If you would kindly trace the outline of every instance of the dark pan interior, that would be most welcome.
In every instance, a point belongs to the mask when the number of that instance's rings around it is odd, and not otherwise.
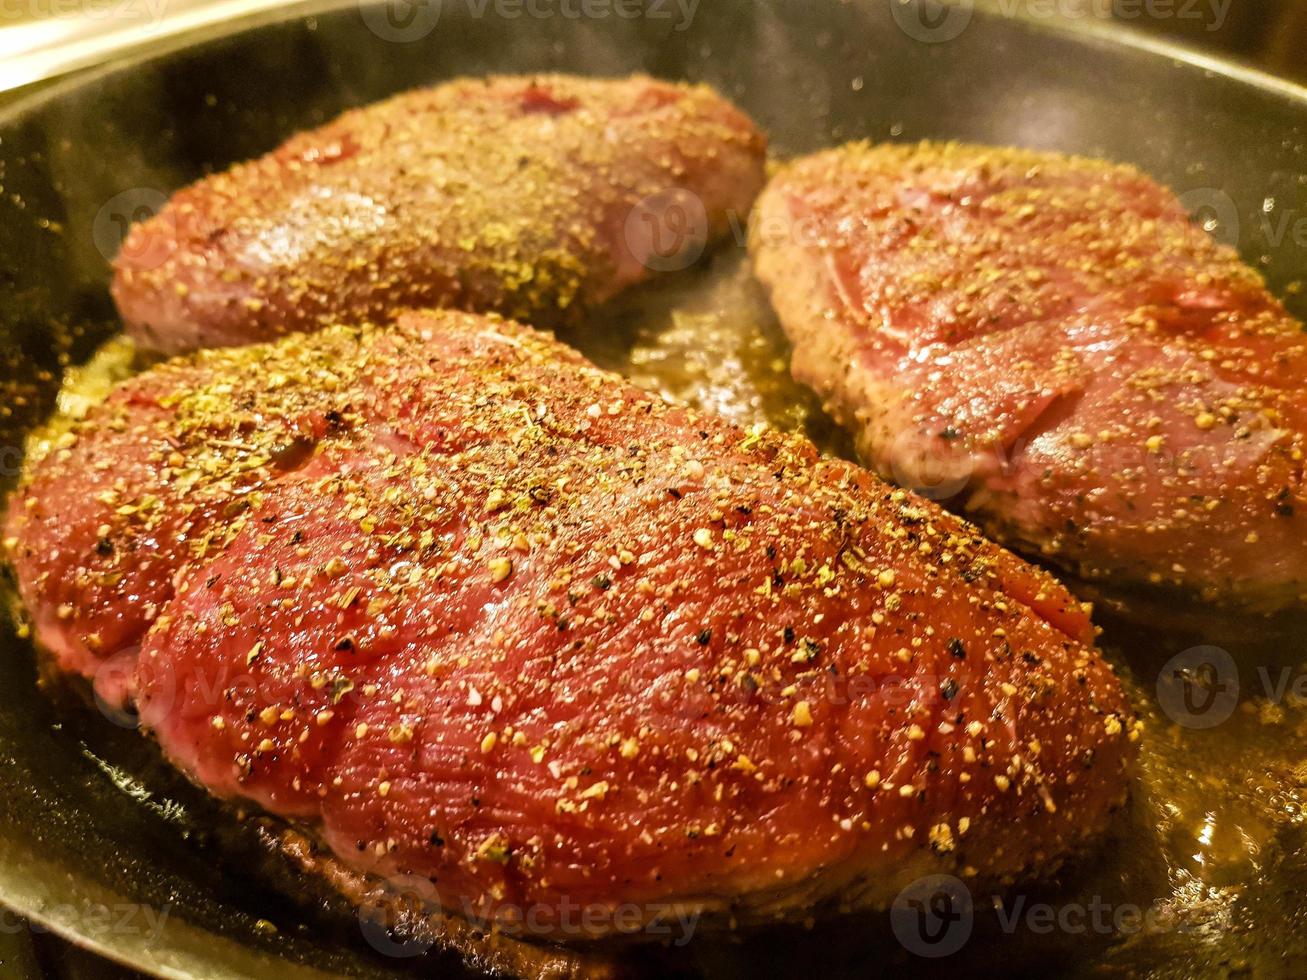
[[[674,4],[652,5],[638,18],[504,17],[491,5],[446,2],[434,30],[412,43],[394,43],[371,29],[355,5],[269,24],[80,77],[18,103],[0,117],[0,297],[0,446],[6,482],[15,474],[26,429],[50,411],[59,376],[117,329],[105,286],[118,223],[205,172],[267,150],[293,131],[401,89],[462,74],[553,69],[596,74],[639,71],[712,83],[744,106],[772,135],[775,154],[787,155],[850,139],[956,138],[1101,155],[1135,163],[1167,182],[1264,273],[1300,317],[1307,312],[1307,297],[1296,292],[1307,236],[1307,102],[1296,89],[1099,34],[1072,33],[976,13],[964,33],[948,43],[924,44],[899,27],[890,0],[873,2],[716,0],[699,6],[688,28]],[[31,648],[5,625],[0,678],[0,899],[141,968],[207,976],[333,973],[379,975],[397,970],[459,975],[448,960],[387,958],[371,949],[356,919],[317,909],[317,899],[292,883],[268,882],[246,836],[220,834],[211,803],[160,766],[138,736],[91,711],[58,709],[37,689]],[[1232,891],[1225,928],[1116,943],[1111,936],[1008,937],[978,933],[961,956],[935,963],[910,958],[876,917],[808,931],[775,931],[743,943],[707,942],[677,954],[688,972],[725,976],[821,974],[860,976],[912,967],[945,972],[1130,972],[1187,976],[1261,967],[1273,976],[1307,955],[1307,881],[1300,828],[1290,820],[1273,828],[1254,876],[1222,884]],[[1128,825],[1086,869],[1067,872],[1051,888],[1146,894],[1167,874]],[[164,923],[146,919],[141,904],[168,911]],[[1126,873],[1113,851],[1142,855]]]

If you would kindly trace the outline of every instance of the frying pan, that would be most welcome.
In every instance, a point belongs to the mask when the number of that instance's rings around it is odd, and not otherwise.
[[[687,20],[674,3],[648,3],[636,17],[533,15],[516,5],[449,0],[422,9],[439,15],[417,26],[383,7],[326,7],[236,27],[49,86],[0,112],[0,468],[12,483],[25,432],[51,410],[60,377],[118,329],[106,291],[108,264],[123,225],[196,176],[268,150],[291,132],[393,92],[462,74],[543,69],[618,75],[635,70],[711,83],[744,106],[772,136],[774,154],[784,156],[851,139],[953,138],[1098,155],[1135,163],[1174,187],[1213,233],[1237,245],[1302,318],[1307,297],[1297,291],[1307,233],[1307,90],[1130,35],[970,12],[964,22],[900,0],[704,1]],[[6,624],[0,646],[0,902],[34,922],[144,972],[181,976],[462,975],[457,960],[393,944],[271,861],[252,833],[165,767],[145,740],[111,718],[40,690],[31,646]],[[923,958],[895,940],[890,922],[877,915],[806,929],[777,929],[740,940],[700,938],[658,964],[693,976],[872,975],[882,972],[1220,975],[1247,970],[1274,977],[1307,960],[1307,862],[1292,739],[1280,728],[1240,720],[1206,731],[1183,729],[1156,712],[1156,666],[1182,643],[1115,629],[1103,638],[1152,724],[1135,799],[1102,848],[1013,901],[1089,909],[1092,900],[1179,916],[1137,928],[1041,930],[976,911],[971,939],[953,957]],[[1211,803],[1207,838],[1189,848],[1193,817]],[[1222,861],[1212,836],[1244,846],[1241,861]],[[639,951],[622,955],[635,970],[649,963]]]

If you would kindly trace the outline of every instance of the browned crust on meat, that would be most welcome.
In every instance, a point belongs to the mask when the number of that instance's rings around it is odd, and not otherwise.
[[[390,886],[377,878],[354,871],[320,847],[305,833],[270,820],[261,820],[259,832],[264,841],[278,850],[298,871],[320,878],[357,908],[367,910],[379,929],[383,923],[396,935],[396,943],[410,941],[461,956],[471,968],[493,975],[554,980],[614,980],[631,974],[605,952],[532,943],[511,937],[497,930],[484,931],[458,915],[441,913],[415,894]]]

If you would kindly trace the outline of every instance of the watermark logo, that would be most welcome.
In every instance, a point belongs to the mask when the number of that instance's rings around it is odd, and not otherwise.
[[[1219,241],[1232,247],[1237,247],[1239,243],[1241,226],[1238,208],[1229,194],[1217,188],[1204,187],[1191,189],[1178,195],[1178,201],[1196,224]]]
[[[47,19],[76,19],[86,21],[116,21],[145,25],[145,30],[153,30],[163,21],[170,0],[0,0],[0,20]]]
[[[92,679],[92,686],[95,703],[98,709],[106,719],[116,726],[129,729],[138,727],[139,717],[132,705],[132,695],[135,689],[136,670],[141,651],[139,646],[130,646],[107,658],[100,663]],[[171,692],[170,687],[165,687],[165,691]]]
[[[1038,936],[1060,933],[1070,936],[1098,935],[1123,937],[1167,932],[1186,933],[1192,925],[1164,903],[1147,906],[1126,902],[1115,902],[1094,894],[1086,900],[1055,903],[1032,901],[1025,895],[984,894],[978,905],[962,881],[945,873],[920,878],[902,891],[891,908],[891,926],[898,941],[909,952],[920,957],[938,959],[958,953],[970,941],[977,916],[983,914],[986,927],[994,927],[1005,936],[1025,935]]]
[[[1029,902],[1026,895],[1019,895],[1009,902],[996,895],[991,899],[998,926],[1005,935],[1015,935],[1019,930],[1034,935],[1047,935],[1059,932],[1068,935],[1131,936],[1143,933],[1154,934],[1165,932],[1186,933],[1190,927],[1164,904],[1146,907],[1131,903],[1113,903],[1096,894],[1087,901],[1056,904],[1044,902]]]
[[[1070,22],[1093,21],[1112,21],[1133,22],[1142,20],[1198,22],[1209,32],[1219,31],[1226,22],[1233,0],[995,0],[986,7],[1004,17]],[[920,42],[934,44],[956,40],[971,23],[975,0],[887,0],[894,20],[906,35]]]
[[[937,436],[906,429],[893,438],[885,453],[888,463],[889,474],[894,483],[919,495],[935,501],[951,500],[964,490],[971,481],[976,469],[976,461],[972,452],[959,437],[949,431]]]
[[[422,937],[413,932],[402,934],[395,929],[393,920],[400,918],[403,910],[419,910],[426,916],[436,905],[436,893],[432,882],[423,876],[401,875],[385,879],[379,892],[360,905],[358,913],[361,931],[368,944],[376,951],[391,958],[406,959],[425,954],[434,943],[433,934]]]
[[[430,35],[438,25],[442,12],[443,0],[384,0],[380,3],[360,0],[359,8],[361,17],[367,27],[377,36],[383,40],[399,43],[410,43],[418,41]]]
[[[922,43],[935,44],[948,42],[956,39],[965,31],[972,19],[974,5],[973,0],[888,0],[892,17],[901,30],[910,37]]]
[[[1169,659],[1158,675],[1157,694],[1159,705],[1166,715],[1179,725],[1193,729],[1209,729],[1224,723],[1235,712],[1239,699],[1239,673],[1233,657],[1221,647],[1204,645],[1190,648]]]
[[[95,246],[106,260],[119,259],[139,268],[157,268],[168,256],[167,235],[137,235],[129,240],[129,232],[132,226],[156,216],[164,207],[168,199],[162,191],[152,188],[131,188],[114,195],[99,210],[92,224],[92,235]]]
[[[565,896],[553,903],[516,904],[500,902],[483,909],[465,897],[444,906],[434,881],[418,875],[399,875],[386,878],[379,889],[360,905],[358,916],[363,935],[371,947],[385,956],[399,959],[417,957],[430,949],[446,918],[463,922],[480,931],[514,937],[585,940],[638,934],[680,947],[689,943],[695,935],[701,912],[676,903],[580,903]]]
[[[15,935],[25,932],[43,934],[59,928],[104,935],[144,937],[148,942],[154,942],[161,938],[172,908],[169,903],[156,908],[147,904],[123,902],[111,904],[94,903],[85,905],[59,904],[42,909],[43,919],[51,925],[28,921],[16,913],[0,907],[0,935]]]
[[[673,30],[683,32],[691,26],[701,0],[462,0],[462,14],[477,21],[489,17],[505,21],[558,19],[595,21],[628,20],[673,21]],[[420,40],[434,31],[449,0],[388,0],[378,3],[373,0],[359,0],[359,10],[365,25],[382,40],[409,43]]]
[[[942,958],[958,952],[970,938],[974,924],[974,908],[971,893],[961,880],[952,875],[938,874],[917,879],[901,891],[890,907],[890,922],[892,931],[903,947],[915,955],[926,958]]]
[[[0,447],[0,477],[13,477],[21,473],[25,452],[22,446],[7,445]]]
[[[657,272],[679,271],[688,268],[702,256],[708,243],[709,223],[705,206],[697,195],[685,188],[670,188],[645,197],[628,213],[624,229],[625,242],[632,257],[643,266]]]

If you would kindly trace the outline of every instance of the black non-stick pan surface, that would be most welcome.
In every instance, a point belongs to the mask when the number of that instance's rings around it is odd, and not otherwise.
[[[556,70],[615,75],[635,70],[711,83],[740,103],[768,130],[778,157],[855,139],[953,138],[1100,155],[1137,164],[1173,186],[1213,233],[1237,245],[1301,317],[1307,306],[1296,280],[1307,271],[1307,92],[1259,76],[1115,35],[888,0],[815,0],[666,2],[609,5],[444,1],[409,7],[343,7],[246,28],[73,79],[12,105],[0,119],[0,468],[12,483],[26,432],[51,410],[60,378],[118,329],[106,290],[108,265],[126,222],[149,213],[174,189],[209,171],[266,151],[292,132],[396,91],[462,74]],[[1295,751],[1307,730],[1294,682],[1307,644],[1288,639],[1254,652],[1193,654],[1203,637],[1158,637],[1110,625],[1103,639],[1149,723],[1132,802],[1103,845],[1045,883],[1009,894],[997,912],[991,895],[912,934],[895,915],[870,916],[725,940],[700,936],[660,961],[693,976],[1031,975],[1301,975],[1307,960],[1307,857],[1301,805],[1307,773]],[[252,833],[167,769],[147,742],[119,720],[39,687],[33,649],[8,625],[0,636],[0,901],[35,921],[145,971],[187,976],[462,975],[457,960],[396,941],[269,861]],[[643,317],[603,316],[576,342],[620,367],[638,332],[724,268],[738,290],[739,255],[722,254],[672,297],[647,296]],[[1246,705],[1179,705],[1159,681],[1175,655],[1203,660]],[[705,332],[700,359],[730,361],[721,330]],[[639,951],[626,956],[636,967],[652,961]]]

